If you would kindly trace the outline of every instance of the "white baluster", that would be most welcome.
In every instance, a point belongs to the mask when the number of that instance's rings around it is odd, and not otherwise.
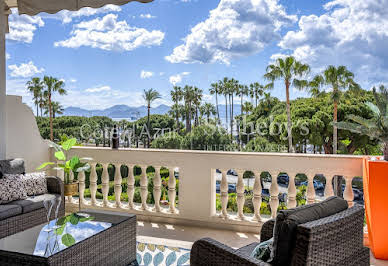
[[[106,207],[108,206],[108,202],[109,184],[109,174],[108,169],[109,163],[103,163],[102,166],[103,166],[102,179],[102,186],[103,202],[103,206]]]
[[[161,167],[160,166],[156,166],[155,169],[155,175],[153,181],[154,186],[153,190],[153,194],[155,203],[155,210],[156,212],[160,212],[161,210],[160,204],[161,192],[161,180],[160,171]]]
[[[70,170],[69,179],[70,184],[73,183],[74,177],[74,172]],[[72,196],[68,196],[68,201],[69,203],[73,203],[73,198]]]
[[[175,207],[176,195],[176,180],[175,176],[174,167],[169,167],[169,174],[168,189],[169,203],[170,207],[169,209],[171,213],[175,213],[176,211]]]
[[[308,179],[307,194],[307,204],[310,204],[315,203],[315,195],[314,180],[315,174],[309,173],[307,174],[306,174]]]
[[[79,196],[80,206],[84,205],[85,203],[84,195],[85,187],[85,172],[83,171],[78,173],[79,189]]]
[[[287,208],[295,208],[297,205],[296,197],[297,193],[297,190],[295,184],[295,178],[296,174],[294,173],[289,173],[289,179],[287,203]]]
[[[148,188],[148,180],[146,172],[147,166],[141,166],[142,171],[141,176],[140,183],[141,195],[141,199],[142,203],[141,208],[143,210],[147,210],[147,206]]]
[[[121,166],[121,164],[117,163],[115,165],[115,169],[114,186],[115,198],[116,206],[117,208],[121,208],[121,201],[122,185]]]
[[[237,194],[237,201],[238,213],[238,217],[242,220],[244,220],[245,219],[243,211],[243,209],[245,201],[245,195],[244,193],[245,189],[243,179],[244,170],[237,170],[238,178],[237,186],[236,190]]]
[[[97,178],[96,166],[97,164],[93,162],[94,163],[91,163],[90,183],[90,187],[91,197],[91,202],[92,206],[96,206],[97,204],[96,198],[97,186]]]
[[[129,210],[134,209],[134,206],[133,201],[135,189],[135,185],[134,172],[133,174],[134,168],[133,170],[134,166],[132,165],[128,165],[128,173],[127,186],[128,202]]]
[[[352,183],[353,177],[344,176],[344,178],[346,181],[346,183],[344,193],[344,198],[348,203],[349,207],[352,207],[354,204],[353,199],[354,201],[354,195],[352,187]]]
[[[271,179],[270,193],[270,198],[271,216],[272,218],[276,218],[278,206],[279,206],[279,196],[278,198],[279,193],[279,189],[277,181],[278,174],[279,173],[274,171],[270,173],[272,180]]]
[[[221,170],[222,176],[220,187],[220,192],[221,204],[222,208],[221,215],[222,218],[228,218],[227,210],[228,196],[228,187],[227,174],[227,170]],[[215,173],[215,170],[214,171]]]
[[[332,174],[327,174],[325,175],[326,181],[326,183],[324,193],[324,197],[327,198],[333,196],[334,196],[333,186],[332,182],[333,178],[334,175]]]
[[[253,196],[252,200],[254,208],[254,220],[257,221],[262,221],[260,213],[261,204],[262,202],[262,198],[261,193],[262,195],[261,177],[260,178],[261,173],[259,171],[255,176],[255,180],[253,190]]]

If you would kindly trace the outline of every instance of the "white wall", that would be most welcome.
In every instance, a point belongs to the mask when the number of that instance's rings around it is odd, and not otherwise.
[[[35,117],[30,107],[22,103],[22,96],[15,96],[7,95],[6,103],[7,109],[7,142],[6,158],[23,158],[26,163],[26,168],[27,172],[32,172],[42,163],[49,160],[49,148],[45,140],[41,138],[35,118]]]

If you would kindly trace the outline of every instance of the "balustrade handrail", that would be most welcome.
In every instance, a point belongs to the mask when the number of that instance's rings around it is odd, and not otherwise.
[[[263,199],[261,181],[259,177],[262,172],[270,172],[271,178],[269,204],[271,208],[271,216],[275,218],[279,203],[279,186],[276,179],[280,173],[287,173],[289,177],[289,184],[287,190],[287,207],[295,207],[297,190],[295,184],[295,177],[299,174],[307,174],[307,191],[306,200],[308,204],[317,201],[314,185],[314,176],[321,173],[325,176],[327,184],[331,183],[333,176],[338,175],[344,176],[345,184],[344,198],[353,206],[353,196],[352,183],[353,177],[362,176],[362,156],[271,153],[232,152],[142,149],[125,149],[113,150],[109,148],[95,147],[76,147],[70,151],[70,155],[93,158],[90,184],[91,200],[85,200],[84,195],[85,183],[83,174],[80,181],[80,199],[84,207],[105,208],[121,211],[139,213],[150,215],[174,217],[174,218],[206,222],[214,222],[215,219],[226,224],[260,225],[264,221],[259,209]],[[136,188],[134,184],[134,177],[130,174],[128,178],[128,204],[121,202],[122,188],[122,178],[121,173],[115,172],[114,181],[114,189],[115,201],[111,203],[108,199],[109,185],[108,164],[113,164],[116,168],[122,165],[128,166],[131,172],[136,164],[141,167],[140,187]],[[226,176],[229,169],[235,169],[237,173],[236,195],[237,205],[237,214],[228,213],[228,185]],[[244,171],[252,171],[255,176],[253,187],[252,203],[254,207],[254,216],[247,216],[244,212],[244,205],[247,201],[243,179]],[[169,170],[169,178],[167,186],[169,208],[164,208],[160,204],[162,186],[160,176],[160,170],[163,166]],[[220,199],[222,208],[219,214],[216,210],[216,169],[221,170]],[[153,191],[148,191],[148,180],[145,170],[152,165],[155,169],[154,186]],[[97,184],[96,163],[103,165],[101,184]],[[141,204],[137,205],[132,201],[136,189],[140,190]],[[101,185],[103,198],[101,202],[96,199],[97,185]],[[331,186],[325,186],[324,197],[328,197],[334,194]],[[153,207],[146,203],[150,192],[155,199],[155,203]],[[175,188],[177,183],[174,170],[178,169],[179,195],[176,199],[177,192]]]

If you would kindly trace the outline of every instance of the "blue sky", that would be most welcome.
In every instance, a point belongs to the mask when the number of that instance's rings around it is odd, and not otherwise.
[[[24,102],[31,105],[31,98],[26,92],[24,84],[33,76],[51,75],[64,80],[69,94],[65,97],[53,96],[66,107],[75,106],[90,109],[102,109],[117,104],[136,106],[143,105],[142,94],[143,89],[156,88],[164,97],[154,104],[171,104],[169,92],[173,85],[195,85],[204,90],[206,101],[214,102],[214,97],[208,95],[209,84],[226,76],[236,78],[242,83],[265,82],[262,77],[266,66],[278,56],[292,54],[300,60],[311,65],[313,75],[329,64],[339,65],[343,64],[356,74],[356,80],[366,89],[387,81],[388,53],[386,46],[388,39],[388,20],[385,15],[388,10],[388,0],[370,0],[360,1],[342,0],[324,1],[290,0],[156,0],[150,4],[130,3],[121,7],[107,6],[97,10],[85,9],[78,12],[61,12],[55,15],[41,14],[33,17],[10,15],[10,33],[7,40],[7,94],[23,95]],[[272,94],[283,99],[284,89],[281,83],[277,83]],[[292,97],[302,97],[308,94],[292,90]]]

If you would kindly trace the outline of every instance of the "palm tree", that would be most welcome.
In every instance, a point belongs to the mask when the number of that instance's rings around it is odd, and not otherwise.
[[[253,98],[255,101],[255,106],[257,109],[258,104],[259,96],[262,96],[264,92],[264,86],[257,82],[250,84],[250,88],[249,92],[252,99]]]
[[[346,117],[356,123],[342,121],[335,124],[339,129],[348,130],[352,132],[368,136],[373,139],[377,139],[381,141],[383,145],[384,160],[388,162],[388,90],[382,85],[380,88],[380,93],[376,93],[376,88],[373,88],[373,92],[376,103],[376,105],[370,102],[366,103],[367,107],[371,110],[373,115],[371,119],[367,119],[354,115],[349,115]]]
[[[233,78],[231,79],[230,79],[228,83],[229,101],[231,106],[230,109],[230,120],[231,134],[231,138],[233,138],[233,134],[234,116],[234,96],[237,92],[239,87],[239,82]]]
[[[146,90],[144,90],[143,97],[143,98],[146,102],[147,106],[147,128],[149,133],[147,134],[148,140],[147,146],[149,149],[151,140],[150,139],[150,131],[151,133],[150,124],[150,111],[152,102],[153,102],[156,100],[161,98],[161,95],[155,90],[151,88],[152,89]]]
[[[174,86],[172,92],[171,90],[171,94],[172,100],[173,100],[175,104],[174,105],[178,107],[179,106],[179,102],[183,99],[183,93],[182,88],[178,86]],[[176,128],[177,126],[178,133],[179,131],[179,112],[178,108],[175,108]]]
[[[250,114],[248,113],[252,112],[253,108],[253,104],[250,102],[245,102],[243,106],[243,110],[246,114]]]
[[[198,115],[200,105],[202,100],[203,94],[203,90],[200,89],[196,87],[194,87],[193,92],[194,93],[193,98],[193,103],[195,107],[195,126],[198,126],[199,124],[199,113]]]
[[[192,86],[190,86],[186,85],[183,89],[183,99],[184,97],[186,116],[185,114],[186,126],[186,131],[187,133],[191,132],[192,111],[192,105],[194,98],[194,90]]]
[[[211,115],[215,115],[217,114],[216,109],[214,105],[210,103],[206,103],[200,107],[201,115],[201,116],[206,114],[207,120],[208,125],[210,122],[210,117]]]
[[[215,95],[216,97],[216,109],[218,121],[217,123],[220,123],[219,109],[218,104],[218,94],[220,93],[221,87],[220,89],[220,84],[218,83],[212,83],[210,88],[209,91],[211,95]]]
[[[54,100],[51,104],[52,108],[52,115],[54,120],[56,118],[56,114],[62,115],[64,111],[64,109],[60,104],[59,102],[55,101]],[[45,110],[44,114],[47,115],[49,114],[48,105],[47,108]]]
[[[35,77],[26,83],[26,84],[28,91],[33,94],[33,100],[36,107],[36,116],[39,116],[39,106],[41,101],[43,97],[42,93],[43,89],[43,83],[39,77]]]
[[[339,104],[341,90],[350,89],[356,89],[360,87],[354,80],[354,74],[348,70],[345,66],[341,66],[337,67],[331,65],[324,70],[322,75],[317,75],[313,80],[313,85],[315,85],[315,89],[322,85],[331,86],[332,90],[333,90],[332,95],[332,99],[334,104],[333,125],[333,154],[337,154],[338,140],[338,131],[337,127],[338,113],[338,102]]]
[[[54,138],[53,135],[53,125],[52,104],[52,94],[56,92],[60,95],[66,95],[67,93],[65,89],[64,88],[65,85],[63,81],[50,76],[44,76],[43,81],[45,90],[44,90],[43,94],[45,98],[47,101],[49,110],[50,130],[50,139],[52,142]]]
[[[246,85],[239,85],[237,92],[237,95],[240,97],[241,101],[241,106],[240,104],[241,110],[241,117],[243,114],[243,110],[244,112],[243,107],[244,105],[243,100],[244,96],[248,94],[249,92],[249,87]]]
[[[263,76],[268,80],[272,82],[272,83],[277,80],[283,80],[285,85],[286,91],[286,100],[287,122],[288,140],[289,152],[294,152],[292,141],[292,127],[290,105],[290,95],[289,90],[291,85],[299,89],[307,87],[308,83],[306,80],[300,79],[296,79],[303,77],[310,72],[310,67],[306,64],[298,62],[294,57],[290,56],[284,59],[280,58],[276,60],[274,64],[268,65],[266,71],[267,73]]]
[[[226,122],[225,124],[227,132],[228,130],[228,97],[227,97],[229,93],[228,92],[228,84],[229,80],[226,76],[224,79],[219,81],[219,83],[220,93],[224,95],[225,99],[225,116],[226,114],[225,121]]]

